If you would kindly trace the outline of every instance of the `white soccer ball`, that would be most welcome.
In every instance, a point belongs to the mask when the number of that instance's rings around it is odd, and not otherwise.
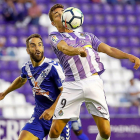
[[[70,7],[66,9],[65,9],[63,13],[61,18],[63,25],[64,26],[69,29],[75,29],[79,27],[83,24],[84,19],[84,15],[83,14],[78,8]]]

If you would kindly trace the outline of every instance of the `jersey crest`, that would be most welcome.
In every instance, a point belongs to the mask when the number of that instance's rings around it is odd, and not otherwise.
[[[47,75],[46,71],[42,71],[41,76],[43,78],[45,78]]]

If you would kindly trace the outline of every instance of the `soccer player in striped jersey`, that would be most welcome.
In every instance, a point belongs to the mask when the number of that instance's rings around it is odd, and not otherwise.
[[[77,137],[79,140],[89,140],[87,136],[83,131],[81,122],[80,117],[78,120],[72,121],[71,122],[72,129],[74,133]],[[55,59],[56,62],[60,63],[58,59]]]
[[[70,120],[74,120],[79,118],[80,108],[82,102],[85,102],[88,111],[92,116],[95,121],[97,126],[99,130],[99,134],[97,135],[96,140],[109,140],[111,132],[110,127],[110,121],[108,109],[103,88],[103,82],[100,76],[104,71],[104,67],[100,60],[98,53],[99,52],[105,53],[110,56],[119,59],[128,59],[130,62],[135,63],[134,68],[138,69],[140,65],[140,60],[133,55],[129,54],[123,52],[100,41],[95,35],[91,33],[81,32],[77,32],[68,29],[63,26],[61,19],[62,14],[64,10],[64,6],[60,4],[56,4],[49,10],[49,16],[53,26],[57,28],[58,32],[54,32],[50,33],[50,42],[52,47],[60,62],[63,67],[66,78],[63,84],[63,90],[58,102],[55,110],[55,114],[53,118],[53,122],[51,128],[48,138],[50,140],[59,140],[59,136],[67,122]]]
[[[44,57],[44,47],[43,45],[41,36],[37,34],[33,34],[27,38],[26,43],[27,48],[27,52],[30,56],[31,60],[26,63],[25,64],[22,68],[22,71],[21,76],[17,77],[13,82],[8,89],[1,93],[0,94],[0,100],[1,100],[9,93],[14,90],[19,88],[25,84],[27,80],[28,80],[32,88],[33,94],[35,98],[35,105],[34,112],[30,120],[25,125],[20,133],[18,140],[43,140],[43,138],[47,135],[48,135],[51,125],[55,107],[63,89],[62,84],[62,80],[64,80],[65,76],[64,76],[62,68],[59,64]],[[71,122],[66,125],[66,126],[62,132],[61,137],[62,140],[70,140],[70,132]],[[61,111],[60,114],[61,116]]]

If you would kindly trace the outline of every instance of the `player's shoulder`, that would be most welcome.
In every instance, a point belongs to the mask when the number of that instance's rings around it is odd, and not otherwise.
[[[85,35],[96,36],[92,33],[88,32],[80,32],[80,34],[84,36]]]
[[[53,59],[47,58],[45,57],[44,63],[45,63],[51,66],[55,64],[56,63]]]
[[[48,35],[50,36],[57,35],[61,35],[61,33],[56,31],[52,32]]]
[[[90,38],[91,40],[95,38],[96,37],[93,33],[85,32],[81,34],[84,34]]]
[[[29,61],[25,62],[22,66],[22,68],[26,68],[28,66],[32,64],[30,59]]]
[[[57,65],[59,63],[57,62],[52,59],[48,58],[45,57],[44,63],[48,63],[52,65]]]
[[[80,32],[74,31],[75,34],[81,37],[87,37],[96,36],[92,33],[86,32]]]
[[[44,63],[45,64],[47,64],[47,68],[51,69],[55,69],[57,68],[55,67],[60,65],[55,61],[49,58],[45,58]]]
[[[64,81],[65,77],[64,73],[62,68],[59,64],[57,65],[52,64],[52,69],[51,70],[52,74],[56,75],[57,72],[57,74],[61,79],[62,83]]]
[[[54,43],[53,44],[59,43],[57,42],[62,40],[60,39],[62,36],[60,32],[51,32],[49,35],[50,44]]]
[[[47,63],[47,64],[51,62],[52,60],[52,59],[45,57],[45,58],[43,63]]]
[[[55,73],[56,74],[57,72],[62,81],[64,81],[65,77],[63,68],[59,62],[59,60],[58,59],[52,60],[53,59],[48,59],[49,64],[53,65],[52,66],[51,69],[52,73]]]
[[[56,60],[49,59],[47,60],[48,62],[53,68],[54,69],[57,71],[63,71],[63,69],[60,63]]]

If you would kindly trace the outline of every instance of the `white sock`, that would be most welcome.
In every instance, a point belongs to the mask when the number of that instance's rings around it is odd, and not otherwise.
[[[49,134],[47,140],[60,140],[60,136],[57,138],[50,138]]]
[[[96,136],[96,140],[110,140],[110,138],[106,139],[102,138],[98,132],[97,138]]]

